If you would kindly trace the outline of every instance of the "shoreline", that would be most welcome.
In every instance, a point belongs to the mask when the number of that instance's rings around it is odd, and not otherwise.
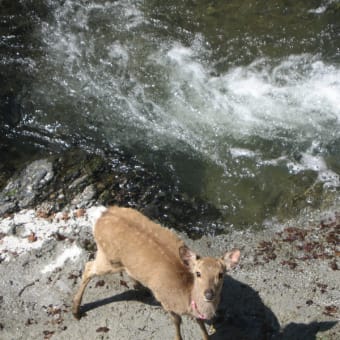
[[[0,335],[5,339],[31,339],[36,338],[51,339],[121,339],[125,338],[148,339],[173,339],[173,330],[170,318],[155,302],[153,298],[127,288],[132,286],[127,276],[111,275],[92,280],[82,302],[87,315],[78,321],[71,315],[71,303],[73,295],[78,287],[84,263],[94,254],[94,245],[91,233],[91,208],[58,213],[52,217],[43,217],[35,210],[24,210],[0,220],[1,295],[0,302]],[[197,240],[190,239],[183,233],[179,233],[189,246],[202,255],[218,256],[228,249],[236,247],[241,250],[241,264],[226,277],[223,292],[223,297],[217,317],[213,322],[215,332],[210,339],[326,339],[335,340],[340,332],[339,247],[340,216],[334,213],[333,218],[317,223],[300,226],[283,226],[257,231],[231,230],[227,235],[205,236]],[[183,339],[199,339],[200,331],[190,319],[185,317],[183,324]]]

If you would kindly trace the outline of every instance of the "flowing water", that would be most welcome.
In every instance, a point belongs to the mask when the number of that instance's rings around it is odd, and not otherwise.
[[[92,151],[117,148],[133,154],[145,164],[161,172],[171,174],[183,191],[208,201],[221,210],[227,224],[252,226],[273,218],[288,218],[306,209],[326,208],[338,200],[340,165],[340,0],[302,1],[208,1],[202,0],[180,1],[142,0],[107,1],[63,0],[21,1],[16,5],[8,1],[3,3],[1,18],[1,67],[9,76],[2,88],[3,132],[12,139],[21,134],[30,137],[33,143],[48,148],[78,145]]]

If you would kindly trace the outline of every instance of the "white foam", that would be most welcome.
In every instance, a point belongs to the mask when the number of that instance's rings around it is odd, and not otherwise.
[[[265,59],[259,59],[247,66],[237,67],[217,76],[212,76],[210,66],[197,61],[197,57],[191,49],[177,44],[164,55],[159,54],[152,60],[165,67],[170,66],[169,82],[173,93],[166,108],[172,123],[177,129],[170,128],[163,130],[167,135],[171,134],[178,139],[183,139],[197,150],[211,155],[216,156],[215,150],[221,136],[230,135],[237,139],[241,139],[250,135],[257,135],[271,140],[284,131],[295,131],[297,142],[309,140],[311,135],[316,134],[327,139],[331,129],[334,134],[339,134],[339,130],[340,110],[340,69],[334,66],[328,65],[310,55],[291,56],[273,66],[273,62]],[[169,123],[165,118],[163,124]],[[222,152],[218,158],[222,158]]]
[[[249,158],[253,158],[257,156],[259,154],[255,152],[254,151],[242,148],[230,148],[229,151],[232,157],[235,158],[244,157]]]
[[[308,12],[314,14],[323,14],[328,8],[331,4],[338,1],[339,0],[324,0],[320,6],[314,9],[309,10]]]
[[[314,156],[310,154],[304,153],[302,155],[301,164],[305,169],[309,169],[318,172],[322,172],[327,170],[327,166],[325,160],[320,156]]]
[[[111,45],[107,47],[107,49],[109,57],[113,59],[120,67],[125,68],[127,67],[127,62],[128,64],[129,58],[128,49],[120,43],[116,42]]]
[[[46,86],[46,110],[53,110],[56,91],[63,93],[63,105],[73,107],[76,94],[78,102],[87,104],[74,114],[80,115],[79,129],[85,131],[90,125],[96,135],[104,138],[104,142],[126,146],[147,144],[151,150],[167,150],[194,151],[223,169],[225,173],[231,172],[229,152],[232,158],[246,157],[255,159],[257,165],[286,165],[292,173],[310,169],[317,171],[319,180],[335,184],[336,178],[326,164],[321,164],[323,153],[314,153],[309,149],[315,139],[323,145],[340,138],[340,66],[322,61],[322,56],[308,54],[292,55],[280,58],[259,58],[246,65],[236,65],[218,73],[214,67],[214,58],[210,58],[212,52],[204,36],[189,34],[185,45],[169,36],[165,39],[144,28],[150,27],[150,17],[143,15],[139,2],[108,2],[86,5],[80,2],[67,0],[61,7],[55,6],[55,26],[43,25],[43,38],[47,49],[46,54],[48,69],[59,71],[42,79],[39,86],[53,79],[52,87]],[[238,141],[263,139],[267,145],[273,141],[275,156],[254,145],[256,151],[239,148]],[[297,153],[303,153],[302,164],[289,155],[293,144]],[[321,14],[332,1],[324,0],[314,12]],[[66,118],[62,128],[73,130]],[[307,156],[312,155],[314,164],[308,164]],[[161,20],[151,23],[152,27],[163,24]],[[136,35],[140,26],[145,35]],[[38,85],[37,93],[41,99],[41,90]],[[41,120],[49,128],[44,115]],[[93,24],[98,17],[103,20]],[[110,17],[117,19],[111,23]],[[285,150],[285,145],[289,146],[290,150]],[[31,89],[34,96],[34,83]]]
[[[93,121],[98,133],[110,141],[114,140],[123,145],[142,141],[159,148],[170,143],[177,148],[189,146],[218,164],[225,163],[225,150],[224,139],[226,135],[238,140],[253,136],[260,136],[271,141],[286,131],[292,134],[298,143],[308,143],[316,135],[323,139],[340,137],[340,68],[336,65],[328,65],[315,56],[307,54],[293,55],[280,60],[258,59],[247,65],[231,68],[217,75],[208,57],[211,52],[203,36],[197,35],[185,46],[177,41],[163,40],[153,36],[147,46],[143,42],[144,37],[137,39],[131,44],[123,37],[140,26],[150,24],[137,3],[131,1],[86,5],[68,0],[55,10],[55,27],[46,26],[43,32],[53,70],[62,68],[62,76],[54,75],[66,93],[79,95],[79,102],[92,102],[94,97],[100,100],[101,105],[78,113]],[[105,29],[112,30],[112,34],[83,34],[92,28],[93,14],[106,20],[110,14],[118,19]],[[83,28],[79,31],[73,29],[77,22]],[[51,99],[55,97],[54,91],[50,92]],[[138,65],[144,65],[142,73]],[[92,64],[89,60],[100,60]],[[135,130],[142,133],[128,133]],[[98,32],[103,27],[98,24]],[[72,106],[75,98],[70,98]]]
[[[303,153],[300,162],[288,162],[287,165],[291,173],[298,173],[306,170],[310,170],[314,171],[318,173],[317,181],[322,182],[326,188],[335,188],[340,187],[340,179],[338,174],[328,168],[324,158],[318,155],[316,156],[307,153]]]

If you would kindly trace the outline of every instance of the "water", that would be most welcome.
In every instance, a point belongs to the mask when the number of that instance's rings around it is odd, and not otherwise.
[[[30,33],[25,35],[19,55],[2,57],[2,65],[19,64],[24,85],[15,90],[15,103],[20,102],[20,120],[9,129],[10,122],[4,121],[5,133],[11,136],[23,134],[48,148],[78,145],[94,152],[106,147],[127,150],[149,166],[172,176],[179,186],[191,196],[198,196],[210,202],[222,211],[226,223],[241,226],[258,225],[271,218],[287,218],[308,208],[326,208],[338,199],[340,166],[340,1],[287,2],[273,1],[270,5],[255,1],[193,1],[189,2],[175,1],[56,1],[25,1],[24,9],[32,7]],[[15,34],[3,34],[1,42],[10,52],[15,50]],[[7,98],[7,108],[15,109]]]

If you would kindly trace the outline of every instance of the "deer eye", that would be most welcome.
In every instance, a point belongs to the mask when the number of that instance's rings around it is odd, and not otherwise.
[[[223,277],[223,273],[221,273],[223,272],[219,273],[218,278],[221,280]]]
[[[201,273],[197,271],[196,273],[196,277],[200,278],[201,277]]]

